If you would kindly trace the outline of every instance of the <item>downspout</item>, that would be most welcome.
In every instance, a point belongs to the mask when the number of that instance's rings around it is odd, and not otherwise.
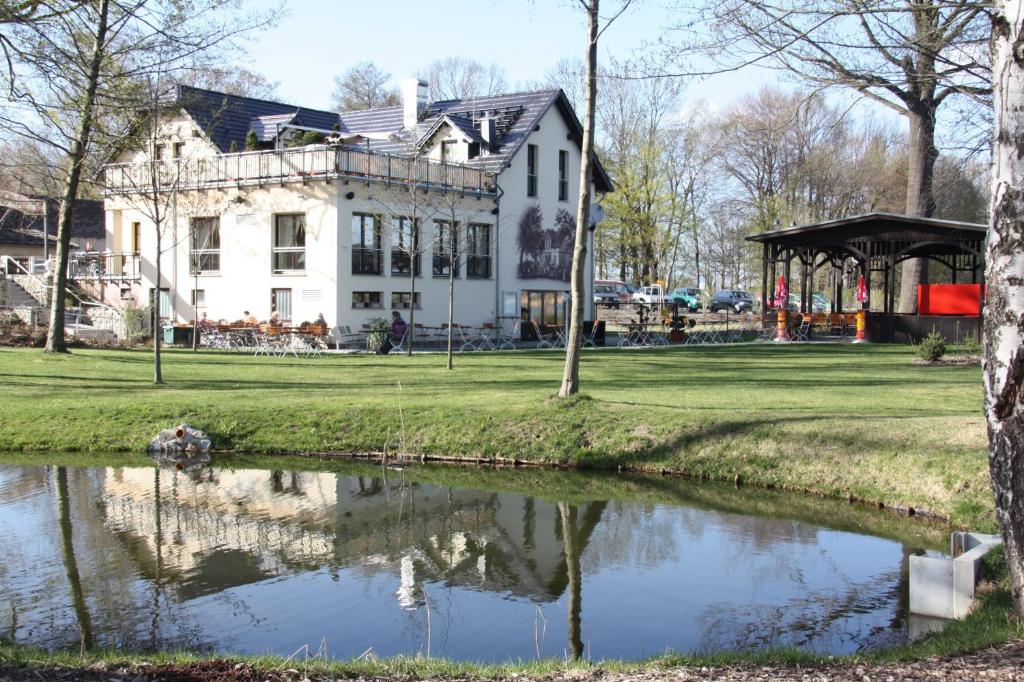
[[[500,250],[500,200],[504,193],[497,181],[497,175],[495,175],[494,182],[497,193],[495,200],[495,236],[494,240],[495,246],[494,272],[495,286],[495,301],[496,301],[494,322],[496,327],[500,328],[502,312],[501,304],[500,269],[500,262],[499,258]]]

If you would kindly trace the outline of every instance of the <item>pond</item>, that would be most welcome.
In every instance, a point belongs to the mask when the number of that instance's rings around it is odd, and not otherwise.
[[[674,651],[754,650],[784,646],[838,654],[893,645],[908,639],[907,566],[910,554],[942,544],[942,529],[856,506],[668,478],[617,477],[534,471],[490,471],[432,467],[399,469],[336,463],[327,471],[244,468],[245,462],[188,473],[153,467],[72,467],[0,463],[0,638],[49,648],[112,647],[290,655],[304,647],[334,657],[417,655],[484,661],[573,656],[633,659]]]

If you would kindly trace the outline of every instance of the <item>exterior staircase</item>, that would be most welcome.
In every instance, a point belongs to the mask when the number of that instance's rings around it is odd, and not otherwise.
[[[45,299],[40,299],[29,290],[24,287],[18,280],[17,276],[9,276],[4,278],[0,284],[0,305],[10,308],[41,308],[45,307]]]

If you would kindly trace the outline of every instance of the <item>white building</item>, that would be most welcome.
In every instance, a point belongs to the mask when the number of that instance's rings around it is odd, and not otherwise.
[[[447,319],[448,266],[456,264],[455,321],[465,324],[506,322],[521,316],[558,325],[565,315],[580,167],[582,127],[563,92],[551,90],[428,103],[424,83],[414,80],[405,83],[403,106],[339,114],[180,86],[175,99],[162,113],[147,148],[125,150],[105,171],[106,243],[118,262],[138,262],[138,276],[107,272],[105,297],[144,304],[155,290],[156,216],[159,207],[162,242],[162,309],[167,317],[191,321],[197,308],[213,319],[238,320],[246,309],[265,321],[275,305],[283,319],[298,323],[324,315],[330,324],[356,325],[410,306],[410,264],[417,261],[415,321],[433,326]],[[598,162],[593,175],[596,197],[612,189],[609,178]],[[587,300],[591,300],[593,244],[588,244]],[[456,259],[450,258],[449,226],[455,211]],[[154,176],[161,190],[155,202],[145,196]],[[418,229],[419,250],[414,258],[409,249],[413,229]]]

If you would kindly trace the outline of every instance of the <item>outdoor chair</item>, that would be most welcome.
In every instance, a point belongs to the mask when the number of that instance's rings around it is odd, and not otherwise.
[[[405,352],[406,350],[405,344],[409,334],[408,327],[401,338],[396,341],[393,336],[389,336],[388,344],[389,343],[393,351],[401,352]]]
[[[465,326],[460,324],[454,324],[453,327],[458,333],[458,337],[457,342],[461,344],[458,352],[477,351],[477,346],[473,341],[471,337],[467,335]]]
[[[549,332],[545,334],[543,330],[536,320],[530,320],[530,323],[534,329],[538,342],[536,347],[537,349],[550,348],[554,348],[553,338],[553,334]]]
[[[498,350],[505,350],[506,346],[510,350],[516,350],[515,341],[519,339],[521,320],[516,320],[511,333],[506,332],[505,325],[501,324],[497,327],[498,333]]]
[[[793,329],[792,335],[793,341],[809,342],[810,338],[812,325],[812,317],[808,315],[804,315],[798,326]]]
[[[584,335],[582,340],[581,347],[584,348],[588,347],[596,348],[596,337],[598,329],[598,321],[594,320],[589,333]]]
[[[494,324],[485,322],[481,325],[480,334],[480,342],[476,349],[481,350],[498,350],[490,336],[496,334],[496,328]]]

